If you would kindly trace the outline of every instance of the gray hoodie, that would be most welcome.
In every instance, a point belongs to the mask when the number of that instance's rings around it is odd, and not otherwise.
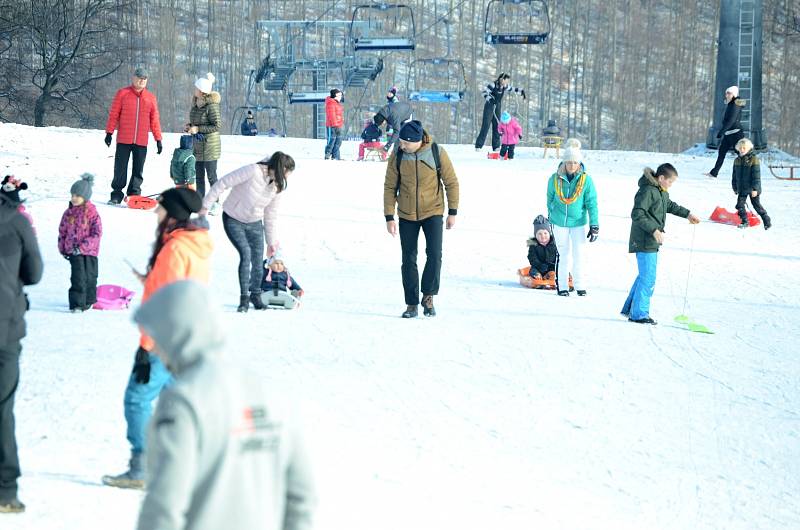
[[[179,281],[159,289],[134,315],[134,319],[155,342],[160,354],[177,381],[162,392],[149,429],[148,480],[137,528],[141,530],[217,530],[227,528],[242,530],[304,530],[310,528],[315,499],[313,483],[302,439],[296,425],[296,417],[267,392],[269,382],[219,359],[225,344],[218,315],[209,301],[206,289],[195,281]]]

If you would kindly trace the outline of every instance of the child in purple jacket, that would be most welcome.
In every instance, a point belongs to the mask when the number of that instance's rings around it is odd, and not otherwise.
[[[59,229],[58,245],[59,251],[71,264],[71,285],[68,294],[70,312],[78,313],[89,309],[96,301],[96,291],[98,271],[98,259],[100,239],[102,234],[102,223],[95,206],[90,200],[92,193],[93,174],[84,173],[78,181],[73,184],[70,190],[71,196],[70,204],[62,217]]]

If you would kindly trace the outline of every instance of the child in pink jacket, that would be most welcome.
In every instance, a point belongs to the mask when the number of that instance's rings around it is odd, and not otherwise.
[[[513,159],[516,144],[522,139],[522,128],[518,121],[507,112],[505,111],[501,114],[500,123],[498,126],[498,132],[500,133],[502,146],[500,152],[500,159]]]

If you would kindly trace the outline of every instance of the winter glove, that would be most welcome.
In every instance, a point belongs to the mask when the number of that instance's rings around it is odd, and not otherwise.
[[[79,248],[78,247],[74,247],[71,254],[73,256],[77,256],[81,255],[81,252]]]
[[[162,141],[158,141],[156,142],[157,148],[157,154],[161,154],[163,149]]]
[[[291,291],[292,296],[299,298],[303,296],[304,292],[303,290],[296,290],[296,289]]]
[[[593,242],[597,240],[599,231],[599,226],[595,225],[591,225],[589,231],[587,235],[587,239],[589,239],[589,242]]]
[[[134,379],[136,383],[143,384],[149,383],[150,377],[150,371],[149,352],[141,347],[139,347],[136,352],[135,361],[132,372],[134,375]]]
[[[110,133],[106,133],[104,141],[108,148],[110,146],[112,139],[112,134]]]
[[[524,90],[521,90],[520,93],[524,101],[525,99],[526,101],[526,94]]]
[[[200,133],[197,133],[193,135],[194,139],[194,141],[201,142],[202,142],[206,139],[205,138],[204,134]]]

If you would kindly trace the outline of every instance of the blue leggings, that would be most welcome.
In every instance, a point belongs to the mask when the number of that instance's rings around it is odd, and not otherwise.
[[[657,260],[658,252],[637,252],[636,256],[638,268],[638,274],[632,286],[628,296],[622,308],[622,314],[627,315],[632,319],[637,320],[650,317],[650,300],[653,294],[656,280]]]

